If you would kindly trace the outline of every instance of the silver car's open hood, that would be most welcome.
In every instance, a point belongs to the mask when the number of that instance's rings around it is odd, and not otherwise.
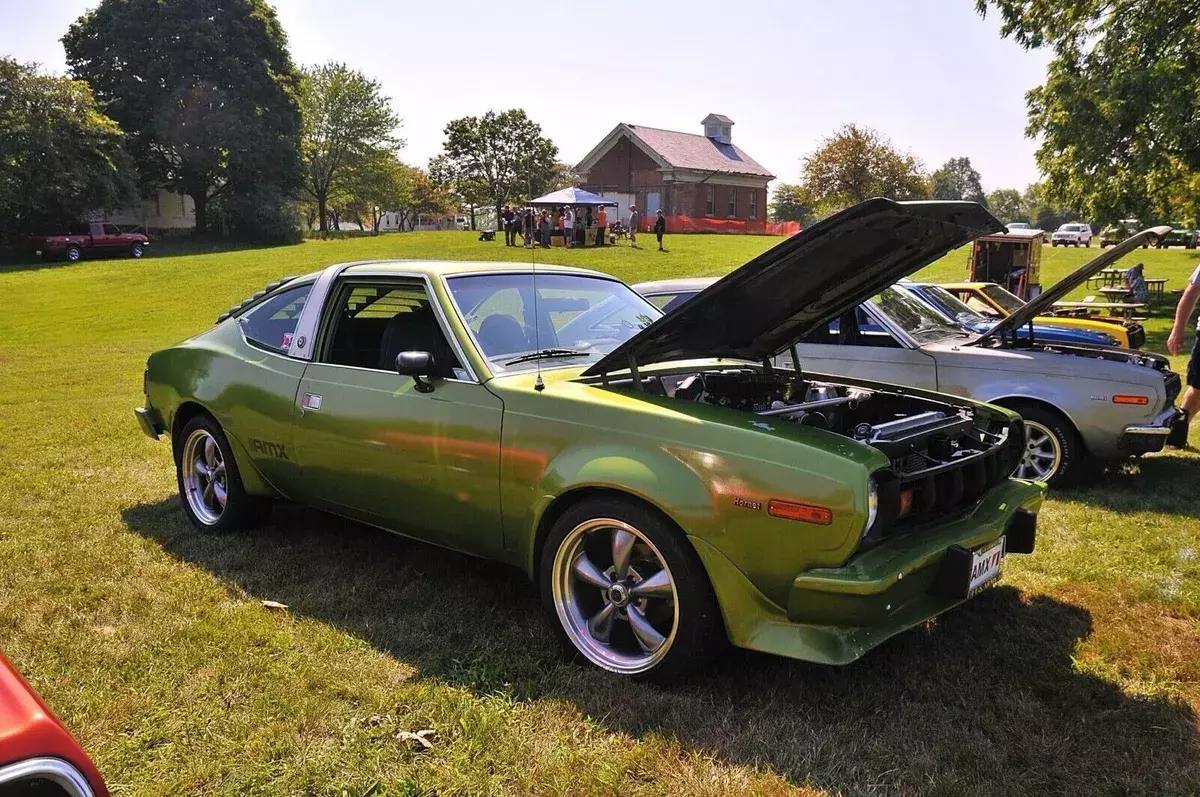
[[[1139,232],[1092,259],[1044,292],[1026,303],[994,326],[973,342],[979,343],[1011,333],[1030,322],[1036,317],[1050,312],[1054,304],[1095,274],[1108,267],[1141,245],[1143,241],[1163,236],[1171,231],[1170,226],[1157,226]]]
[[[743,265],[623,343],[583,373],[593,375],[653,362],[721,357],[761,361],[892,284],[978,236],[1004,230],[1003,225],[978,203],[957,201],[897,202],[879,197],[856,205],[808,228]]]

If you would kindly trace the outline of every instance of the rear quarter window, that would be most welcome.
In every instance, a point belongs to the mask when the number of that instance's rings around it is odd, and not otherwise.
[[[278,353],[286,353],[305,303],[312,288],[311,283],[285,289],[268,298],[238,317],[236,321],[247,341],[256,346]]]

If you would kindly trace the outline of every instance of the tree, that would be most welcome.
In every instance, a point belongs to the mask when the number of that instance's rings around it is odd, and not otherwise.
[[[932,174],[930,180],[933,199],[975,201],[987,206],[987,198],[982,189],[980,175],[972,166],[968,157],[961,157],[950,159]]]
[[[136,163],[144,190],[165,187],[191,196],[195,204],[196,230],[206,232],[208,203],[224,192],[269,193],[288,203],[299,189],[299,114],[296,100],[299,78],[288,53],[285,35],[272,8],[263,0],[191,0],[182,3],[159,0],[104,0],[73,23],[63,39],[71,74],[89,83],[105,111],[126,130],[128,151]]]
[[[902,153],[893,148],[889,141],[873,130],[849,124],[839,130],[803,161],[803,185],[822,214],[836,211],[873,197],[882,196],[900,200],[929,198],[929,187],[921,162],[911,155]]]
[[[582,183],[581,175],[574,170],[574,164],[560,161],[555,163],[553,172],[545,188],[547,192],[577,186]],[[526,199],[533,198],[529,195]]]
[[[46,232],[91,210],[111,208],[134,198],[129,162],[122,148],[123,133],[117,123],[99,110],[86,83],[41,74],[36,67],[0,57],[0,234]]]
[[[777,185],[773,193],[769,208],[772,220],[779,222],[794,221],[803,225],[808,223],[815,218],[813,210],[813,200],[802,185],[782,183]]]
[[[413,204],[413,173],[416,169],[401,162],[392,151],[381,150],[374,153],[350,170],[346,180],[348,192],[352,198],[349,206],[352,211],[366,216],[370,220],[373,232],[378,232],[383,214],[388,211],[398,211]]]
[[[992,5],[1001,15],[1003,36],[1012,36],[1027,49],[1049,47],[1055,54],[1048,67],[1045,83],[1027,93],[1028,135],[1042,139],[1035,157],[1046,178],[1047,194],[1057,202],[1082,210],[1094,221],[1105,222],[1128,216],[1145,218],[1175,210],[1173,197],[1200,172],[1200,76],[1200,4],[1173,0],[976,0],[977,11],[984,16]]]
[[[1028,221],[1028,217],[1025,212],[1021,193],[1014,189],[996,189],[987,195],[987,206],[995,216],[1005,223],[1010,223],[1014,221]]]
[[[373,167],[368,161],[392,153],[404,143],[393,135],[402,121],[392,112],[388,98],[382,95],[378,83],[340,63],[332,63],[305,71],[300,94],[301,124],[301,142],[304,174],[303,189],[315,200],[322,233],[327,231],[327,207],[330,197],[349,183],[356,168],[368,175]]]
[[[520,196],[536,196],[544,192],[554,176],[558,150],[551,140],[542,135],[540,126],[528,118],[522,109],[513,109],[499,113],[490,110],[481,117],[465,117],[451,121],[445,128],[444,153],[430,162],[431,174],[438,182],[463,198],[465,204],[474,205],[485,199],[493,203],[499,219],[502,206]]]

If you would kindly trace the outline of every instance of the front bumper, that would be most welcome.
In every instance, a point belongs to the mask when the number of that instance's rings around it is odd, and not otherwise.
[[[1136,455],[1161,451],[1166,444],[1168,437],[1178,422],[1186,423],[1186,417],[1181,409],[1171,406],[1144,425],[1134,425],[1126,427],[1118,441],[1119,450],[1126,455]]]
[[[137,407],[134,411],[136,417],[143,432],[149,437],[156,440],[165,432],[165,426],[158,412],[152,408],[142,407]]]
[[[1005,537],[1008,553],[1032,552],[1036,530],[1036,516],[1045,498],[1044,484],[1012,480],[991,490],[969,514],[943,525],[913,531],[857,555],[841,568],[815,568],[795,576],[785,611],[766,599],[732,563],[704,541],[692,539],[712,578],[730,639],[735,645],[778,655],[832,665],[848,664],[889,638],[926,621],[968,599],[956,576],[945,572],[955,564],[952,550],[981,551]]]

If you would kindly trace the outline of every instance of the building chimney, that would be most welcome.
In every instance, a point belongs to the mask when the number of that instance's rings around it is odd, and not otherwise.
[[[734,123],[731,119],[723,115],[717,114],[709,114],[702,122],[705,136],[717,143],[727,145],[731,144],[731,129]]]

